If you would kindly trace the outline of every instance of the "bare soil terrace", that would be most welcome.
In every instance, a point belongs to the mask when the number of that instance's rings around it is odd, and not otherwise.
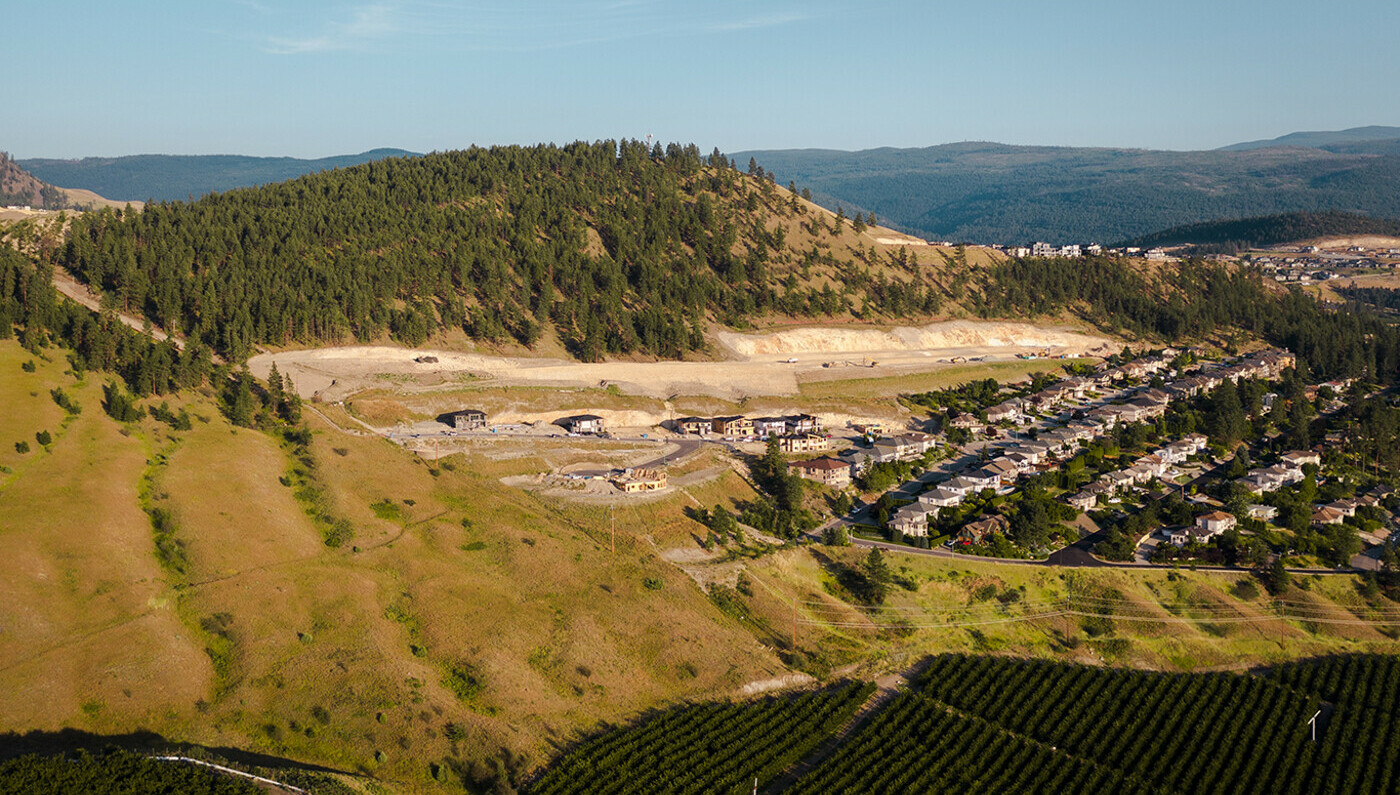
[[[662,398],[694,394],[736,401],[755,396],[798,394],[800,383],[820,380],[881,377],[936,370],[967,358],[1008,359],[1020,354],[1077,355],[1107,353],[1112,347],[1107,339],[1064,328],[1017,323],[958,321],[913,328],[795,328],[764,334],[719,333],[715,338],[727,360],[696,362],[671,361],[582,363],[568,360],[494,356],[470,353],[375,346],[338,347],[262,354],[248,361],[253,374],[265,378],[274,364],[293,381],[300,396],[334,402],[389,381],[401,392],[433,391],[481,382],[507,386],[581,387],[615,386],[624,393]]]

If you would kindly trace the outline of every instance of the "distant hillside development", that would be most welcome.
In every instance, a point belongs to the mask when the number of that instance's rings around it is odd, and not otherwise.
[[[1377,236],[1400,236],[1400,219],[1381,219],[1346,213],[1328,212],[1324,213],[1296,213],[1250,218],[1212,221],[1177,227],[1130,240],[1122,245],[1144,247],[1191,245],[1209,251],[1228,252],[1322,238],[1372,235]]]
[[[1224,218],[1240,218],[1293,212],[1338,210],[1380,217],[1400,217],[1400,147],[1394,139],[1337,143],[1337,151],[1291,146],[1232,151],[1177,152],[1121,149],[1039,147],[968,142],[914,149],[751,151],[732,155],[738,164],[753,161],[780,181],[811,189],[815,201],[831,209],[841,206],[847,212],[874,212],[884,223],[927,238],[980,243],[1024,243],[1038,239],[1059,243],[1123,240],[1173,227]]]
[[[183,200],[242,187],[280,182],[310,173],[414,154],[401,149],[376,149],[358,154],[312,159],[284,157],[254,157],[234,155],[140,155],[108,158],[90,157],[79,160],[31,159],[20,161],[22,167],[46,182],[88,190],[115,200]]]

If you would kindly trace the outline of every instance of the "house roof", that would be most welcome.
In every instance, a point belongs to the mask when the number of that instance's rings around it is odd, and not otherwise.
[[[802,469],[832,471],[840,469],[849,469],[849,464],[840,460],[828,457],[824,457],[805,461],[791,463],[791,467]]]
[[[1221,511],[1214,511],[1197,517],[1197,521],[1216,522],[1231,520],[1235,520],[1232,514]]]

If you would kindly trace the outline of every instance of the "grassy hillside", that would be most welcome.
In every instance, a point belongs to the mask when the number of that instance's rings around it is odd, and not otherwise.
[[[1400,173],[1400,157],[1305,148],[1270,148],[1247,151],[1172,152],[1139,150],[1010,146],[991,143],[958,143],[919,149],[877,149],[852,152],[825,150],[788,150],[741,152],[733,157],[744,163],[750,156],[779,179],[810,188],[824,206],[874,213],[895,227],[930,238],[983,243],[1078,242],[1121,240],[1176,226],[1213,220],[1302,211],[1340,210],[1382,217],[1400,217],[1400,199],[1391,187]]]
[[[209,399],[196,395],[178,402],[195,417],[189,432],[149,419],[121,425],[103,413],[98,379],[74,380],[59,356],[35,357],[8,340],[0,344],[0,400],[4,400],[0,542],[13,564],[0,609],[0,727],[12,731],[77,729],[117,735],[140,726],[173,740],[253,750],[395,781],[430,783],[430,762],[456,780],[506,778],[545,758],[549,744],[574,732],[691,694],[725,692],[784,670],[741,626],[727,620],[682,573],[662,562],[642,539],[652,529],[620,515],[618,553],[609,553],[598,510],[563,508],[501,485],[499,463],[458,459],[433,467],[389,444],[318,427],[310,450],[316,473],[309,489],[282,485],[292,463],[287,448],[266,434],[230,427]],[[305,510],[315,502],[354,524],[354,538],[342,549],[327,548]],[[658,523],[682,520],[683,495],[651,509]],[[68,421],[48,392],[57,386],[78,401],[82,412]],[[53,438],[46,448],[34,439],[44,430]],[[500,749],[518,755],[502,768]]]

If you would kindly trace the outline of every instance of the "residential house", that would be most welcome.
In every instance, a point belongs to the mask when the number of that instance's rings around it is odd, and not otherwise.
[[[1261,521],[1272,521],[1277,515],[1277,508],[1273,506],[1257,504],[1250,504],[1247,509],[1249,518]]]
[[[1210,534],[1208,537],[1221,534],[1235,527],[1237,523],[1235,516],[1229,513],[1217,510],[1197,517],[1195,521],[1196,526]]]
[[[605,432],[605,423],[602,417],[590,414],[583,414],[566,417],[556,420],[554,424],[561,426],[570,433],[583,434],[601,434]]]
[[[991,407],[986,410],[987,421],[991,423],[998,423],[1004,421],[1015,421],[1020,417],[1021,411],[1019,401],[1015,400],[1011,400]]]
[[[1148,470],[1152,477],[1161,477],[1165,475],[1170,467],[1158,454],[1149,454],[1136,459],[1134,466],[1141,466]]]
[[[889,524],[891,528],[899,531],[907,536],[926,537],[928,534],[930,515],[936,516],[936,511],[932,511],[917,502],[899,508],[891,518]]]
[[[980,485],[980,481],[974,481],[973,479],[960,475],[940,484],[942,488],[947,490],[964,496],[977,493],[988,486]]]
[[[1086,492],[1097,496],[1109,496],[1114,493],[1115,488],[1112,484],[1101,478],[1083,487],[1082,492]]]
[[[915,432],[910,432],[896,436],[878,439],[874,444],[877,456],[881,461],[894,460],[900,460],[907,461],[916,459],[935,446],[937,440],[927,434]]]
[[[1008,461],[1015,465],[1019,473],[1028,473],[1034,471],[1035,467],[1035,462],[1031,456],[1018,451],[1016,452],[1011,452],[1003,456],[1003,460]]]
[[[1312,451],[1287,451],[1281,457],[1281,461],[1294,467],[1300,469],[1306,464],[1321,465],[1321,457],[1319,453]]]
[[[826,437],[815,433],[785,435],[779,438],[779,446],[782,452],[790,454],[796,454],[825,451],[829,449],[830,443]]]
[[[487,427],[487,416],[484,411],[472,409],[467,409],[448,413],[439,419],[457,430],[472,430],[483,429]]]
[[[1074,494],[1066,497],[1066,502],[1073,507],[1081,511],[1087,511],[1093,508],[1097,503],[1097,495],[1087,490],[1082,490]]]
[[[1192,454],[1203,451],[1208,447],[1208,439],[1205,435],[1197,433],[1193,433],[1182,438],[1181,442],[1189,443],[1193,449]]]
[[[1150,467],[1140,464],[1134,464],[1123,471],[1129,475],[1135,484],[1144,484],[1149,482],[1156,476]]]
[[[840,453],[838,457],[849,464],[853,477],[862,474],[868,470],[872,464],[877,462],[874,454],[870,451],[858,449],[849,449]]]
[[[802,477],[836,488],[843,488],[851,483],[851,466],[846,462],[830,457],[824,457],[806,461],[796,462],[789,465]]]
[[[885,437],[875,440],[872,446],[874,459],[880,463],[889,463],[901,460],[904,447],[894,438]]]
[[[965,493],[961,493],[943,486],[937,486],[918,496],[918,501],[922,504],[936,508],[952,507],[961,503]]]
[[[996,458],[983,467],[983,471],[995,473],[998,475],[1003,483],[1011,484],[1015,482],[1021,473],[1021,471],[1015,463],[1004,458]]]
[[[1143,392],[1137,400],[1160,406],[1165,406],[1170,403],[1172,398],[1169,393],[1161,389],[1153,388]]]
[[[1312,516],[1312,524],[1320,526],[1342,524],[1346,516],[1340,510],[1327,506],[1323,506],[1315,510]]]
[[[712,429],[714,433],[730,437],[746,437],[754,435],[754,425],[753,421],[743,416],[731,416],[717,417],[712,420]]]
[[[1094,380],[1081,376],[1075,376],[1065,381],[1061,384],[1067,392],[1066,396],[1078,400],[1082,400],[1089,392],[1093,391],[1096,385]]]
[[[976,490],[986,489],[989,488],[993,489],[997,488],[1001,480],[1001,475],[996,472],[985,468],[969,471],[962,476],[973,484]]]
[[[1131,400],[1127,405],[1132,407],[1138,410],[1140,419],[1138,421],[1159,417],[1166,413],[1166,403],[1155,402],[1144,397]]]
[[[814,415],[806,414],[799,414],[795,415],[789,415],[784,418],[791,433],[816,433],[822,431],[822,425],[820,419]]]
[[[1358,500],[1348,498],[1337,500],[1327,504],[1326,507],[1336,510],[1342,514],[1344,518],[1349,518],[1355,516],[1356,510],[1362,503]]]
[[[781,436],[789,432],[789,425],[785,417],[763,417],[752,420],[753,434],[762,440],[772,436]]]
[[[951,427],[973,431],[980,431],[986,424],[976,416],[969,413],[957,413],[947,422]]]
[[[1137,479],[1130,473],[1123,471],[1115,471],[1104,474],[1101,478],[1102,481],[1107,483],[1114,491],[1125,491],[1136,483]]]
[[[998,515],[982,517],[963,526],[957,536],[958,542],[964,544],[976,544],[984,542],[988,536],[994,533],[1003,533],[1009,528],[1009,524],[1005,518]]]
[[[708,418],[696,417],[685,417],[674,420],[674,425],[680,432],[688,434],[703,435],[709,434],[712,428],[712,420]]]

